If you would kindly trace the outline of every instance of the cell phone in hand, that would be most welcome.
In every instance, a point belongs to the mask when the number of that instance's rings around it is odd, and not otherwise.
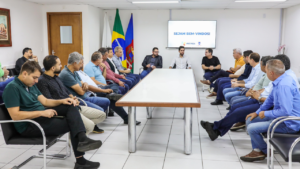
[[[55,118],[64,118],[64,116],[52,116]]]

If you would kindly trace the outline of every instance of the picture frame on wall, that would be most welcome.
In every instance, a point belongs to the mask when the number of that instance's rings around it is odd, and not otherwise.
[[[0,47],[10,47],[12,46],[11,31],[11,25],[10,14],[10,9],[0,8]]]

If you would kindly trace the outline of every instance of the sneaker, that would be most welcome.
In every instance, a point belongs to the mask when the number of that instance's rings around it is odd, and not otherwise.
[[[252,152],[247,155],[240,157],[241,160],[247,162],[251,162],[264,160],[266,158],[266,154],[265,154],[262,152],[257,152],[253,150]]]
[[[216,100],[213,102],[211,102],[211,105],[222,105],[223,103],[224,102],[220,100]]]
[[[242,122],[239,122],[237,123],[233,126],[231,127],[230,131],[236,131],[240,129],[244,129],[246,126],[246,124]]]
[[[216,95],[217,97],[217,93],[214,92],[212,93],[205,98],[210,99],[211,99],[215,97]]]
[[[213,124],[209,123],[210,122],[201,121],[201,126],[205,129],[209,136],[211,140],[212,141],[216,140],[219,136],[220,135],[218,131],[219,130],[213,130]]]
[[[226,108],[226,110],[230,110],[231,108],[230,104],[229,107]]]
[[[214,89],[214,87],[212,87],[209,89],[209,93],[213,93]]]
[[[123,98],[123,95],[121,94],[109,93],[111,94],[107,94],[106,97],[107,98],[110,100],[118,101],[122,96]]]
[[[109,116],[114,116],[114,111],[111,109],[109,109],[108,117]]]
[[[138,125],[142,123],[140,121],[136,121],[136,125]],[[123,124],[128,124],[128,120],[123,122],[125,123]]]
[[[98,162],[94,162],[86,160],[86,163],[83,165],[81,165],[77,163],[75,163],[75,165],[74,169],[98,169],[100,167],[100,163]]]
[[[103,131],[105,130],[103,130],[99,128],[95,125],[93,132],[94,133],[100,134],[105,132]]]
[[[86,139],[84,140],[86,141],[80,142],[78,144],[77,151],[82,152],[84,152],[97,149],[101,147],[102,146],[102,142],[99,140],[93,140],[88,138]]]

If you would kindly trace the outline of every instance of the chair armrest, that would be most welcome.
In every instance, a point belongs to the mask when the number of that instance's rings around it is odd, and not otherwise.
[[[12,123],[25,122],[29,122],[34,124],[38,127],[41,132],[43,137],[43,142],[45,146],[46,144],[46,137],[43,129],[40,124],[35,121],[31,120],[2,120],[1,119],[0,124],[3,123]]]
[[[290,116],[286,116],[288,117],[280,117],[274,120],[273,120],[268,129],[268,139],[273,137],[275,129],[276,129],[278,125],[285,121],[292,120],[299,120],[300,122],[300,117]],[[273,126],[271,133],[269,130],[275,122],[277,123]],[[269,134],[271,134],[271,137],[269,137]],[[272,122],[275,121],[274,123]]]
[[[77,98],[78,100],[82,102],[83,102],[84,105],[87,106],[86,102],[82,99],[78,97]]]
[[[141,67],[139,70],[139,74],[141,74],[141,73],[144,69],[144,67]]]
[[[273,124],[282,119],[290,117],[288,116],[282,116],[284,117],[279,117],[273,120],[269,126],[267,133],[267,140],[271,139],[270,138],[271,129],[273,125]]]

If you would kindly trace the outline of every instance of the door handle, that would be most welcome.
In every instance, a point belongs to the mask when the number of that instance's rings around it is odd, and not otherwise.
[[[56,54],[55,53],[53,49],[52,51],[52,55]]]

